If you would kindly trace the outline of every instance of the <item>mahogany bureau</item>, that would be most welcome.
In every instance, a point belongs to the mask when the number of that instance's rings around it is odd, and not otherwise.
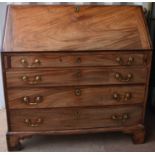
[[[143,143],[145,135],[144,121],[148,90],[152,51],[148,32],[142,8],[138,6],[77,6],[71,5],[61,6],[57,5],[53,6],[43,5],[12,5],[8,7],[2,53],[4,82],[8,127],[7,138],[8,148],[10,151],[20,148],[20,140],[27,137],[34,135],[63,134],[78,134],[102,132],[111,132],[116,131],[131,134],[132,138],[135,143]]]

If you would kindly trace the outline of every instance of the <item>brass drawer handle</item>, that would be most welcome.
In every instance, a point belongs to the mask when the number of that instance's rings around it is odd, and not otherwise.
[[[43,124],[43,119],[42,118],[38,118],[34,120],[32,120],[28,118],[26,118],[25,120],[24,118],[24,123],[28,125],[26,126],[33,127],[37,127],[42,124]]]
[[[28,63],[26,59],[22,58],[20,61],[21,63],[24,67],[28,65]]]
[[[40,75],[38,75],[34,76],[32,81],[30,81],[29,77],[25,75],[21,77],[22,81],[23,81],[29,84],[35,84],[39,83],[42,79]]]
[[[116,60],[116,62],[120,64],[121,65],[123,65],[123,62],[121,58],[119,57],[117,57]]]
[[[75,12],[78,13],[80,12],[80,6],[75,6]]]
[[[120,64],[121,65],[132,65],[134,61],[134,57],[130,56],[128,59],[127,63],[124,63],[121,57],[117,57],[116,60],[116,62]]]
[[[126,82],[130,81],[133,77],[134,76],[130,73],[127,73],[129,74],[125,77],[123,77],[120,73],[116,73],[115,75],[115,79],[116,79],[122,82]]]
[[[75,88],[75,95],[77,96],[81,96],[81,91],[78,87],[76,90]]]
[[[37,105],[37,104],[42,102],[43,101],[43,97],[42,96],[38,96],[34,97],[34,102],[31,102],[29,97],[28,96],[24,96],[22,99],[23,103],[27,104],[28,105]]]
[[[113,93],[112,97],[113,97],[114,100],[119,101],[121,100],[126,101],[130,100],[132,98],[132,94],[130,92],[126,92],[126,93],[122,95],[117,93]]]
[[[123,97],[125,101],[127,101],[131,99],[132,98],[132,94],[128,92],[126,93],[125,94]]]
[[[115,93],[112,95],[114,100],[120,101],[121,98],[119,94],[117,93]]]
[[[28,76],[23,76],[21,78],[23,81],[27,81],[28,80]]]
[[[33,64],[40,64],[41,63],[39,59],[35,59]]]
[[[113,114],[111,117],[112,120],[118,120],[125,121],[129,119],[129,114],[128,113],[124,113],[122,114]]]
[[[34,77],[35,81],[41,81],[41,76],[37,75],[36,77],[35,75],[35,79]]]
[[[35,59],[34,60],[30,66],[28,62],[25,58],[22,58],[20,61],[23,66],[29,68],[39,66],[41,63],[42,62],[38,59],[37,58]]]

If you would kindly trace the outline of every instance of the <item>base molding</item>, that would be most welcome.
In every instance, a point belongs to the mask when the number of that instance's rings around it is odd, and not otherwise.
[[[58,135],[81,134],[97,133],[108,132],[120,132],[131,135],[134,144],[140,144],[144,143],[145,137],[145,129],[143,125],[142,124],[138,124],[140,125],[130,127],[126,127],[122,128],[123,127],[117,128],[101,128],[85,129],[73,130],[55,131],[37,132],[9,132],[6,134],[8,149],[8,151],[17,151],[22,149],[23,147],[20,142],[22,140],[28,138],[30,138],[35,135]]]

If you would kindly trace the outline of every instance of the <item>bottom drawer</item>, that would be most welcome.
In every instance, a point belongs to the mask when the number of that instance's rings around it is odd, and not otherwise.
[[[78,129],[90,128],[111,127],[115,127],[128,126],[135,125],[141,122],[142,114],[142,108],[139,106],[128,106],[120,107],[116,107],[96,108],[92,107],[86,108],[68,108],[46,109],[42,109],[16,110],[11,110],[10,112],[11,130],[14,131],[42,131],[57,130]]]

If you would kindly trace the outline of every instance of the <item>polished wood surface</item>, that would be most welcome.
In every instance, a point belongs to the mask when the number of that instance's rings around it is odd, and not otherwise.
[[[32,55],[27,54],[15,55],[10,57],[11,64],[10,68],[29,68],[56,67],[62,67],[90,66],[137,66],[142,66],[147,64],[146,60],[147,55],[143,53],[137,52],[136,51],[132,53],[125,53],[119,52],[115,53],[115,52],[108,53],[100,52],[102,53],[92,52],[90,56],[90,53],[68,53],[70,54],[62,53],[55,53],[49,54],[50,53],[31,54]]]
[[[20,140],[35,135],[64,134],[72,134],[91,133],[113,131],[118,131],[132,135],[133,143],[143,143],[145,139],[145,125],[144,121],[147,102],[148,90],[151,66],[151,60],[152,56],[151,45],[148,31],[142,8],[133,6],[79,6],[69,5],[65,6],[19,5],[20,6],[12,5],[8,7],[3,46],[2,59],[4,87],[7,113],[8,129],[6,136],[9,151],[15,150],[20,148]]]
[[[33,6],[27,5],[25,6],[10,6],[8,14],[9,25],[7,25],[6,33],[5,34],[3,50],[8,52],[13,51],[19,52],[26,51],[32,52],[33,51],[61,51],[67,50],[71,51],[90,50],[119,50],[150,49],[150,43],[142,13],[142,7],[126,6],[80,6],[79,11],[76,11],[76,6]]]
[[[119,87],[121,86],[96,87],[81,87],[77,86],[79,87],[69,87],[41,88],[35,88],[29,89],[25,88],[19,89],[15,88],[11,89],[8,90],[8,98],[9,108],[12,109],[34,108],[47,108],[66,107],[74,107],[95,106],[101,106],[116,105],[139,104],[143,103],[144,100],[145,88],[144,86],[128,86],[130,87],[125,86]],[[27,100],[25,102],[24,100],[26,96]],[[37,100],[37,97],[40,97],[40,100]]]
[[[101,68],[97,67],[99,68],[72,68],[64,69],[66,68],[60,69],[41,70],[27,71],[12,71],[6,72],[6,76],[8,85],[6,86],[11,87],[20,87],[25,86],[29,87],[34,86],[67,86],[88,85],[98,85],[119,84],[134,84],[138,83],[141,84],[145,83],[147,75],[147,70],[142,68],[143,69],[127,68],[116,68],[118,69],[110,68]],[[116,79],[116,74],[120,74],[120,79]],[[35,77],[39,76],[40,80],[37,81]],[[26,76],[26,80],[21,79]],[[131,75],[131,78],[128,78],[128,75]]]
[[[135,106],[126,106],[128,107],[107,108],[77,108],[61,109],[63,108],[57,109],[53,109],[37,110],[39,109],[33,110],[12,110],[10,111],[11,123],[11,130],[14,131],[39,131],[56,130],[77,129],[91,128],[108,127],[113,127],[126,126],[135,125],[141,122],[141,118],[142,112],[141,107]],[[114,120],[114,116],[119,117],[115,119]],[[25,120],[28,119],[27,123]],[[37,121],[40,119],[42,121]]]

